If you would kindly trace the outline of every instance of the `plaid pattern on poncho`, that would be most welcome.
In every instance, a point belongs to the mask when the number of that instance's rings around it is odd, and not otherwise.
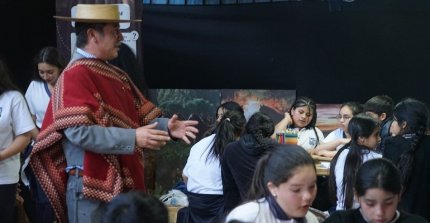
[[[30,162],[36,176],[54,209],[56,216],[60,222],[67,222],[66,194],[67,176],[65,171],[66,161],[62,148],[63,130],[69,127],[87,125],[98,125],[108,127],[135,128],[147,124],[152,120],[160,116],[161,112],[155,105],[146,100],[129,78],[127,74],[118,68],[98,59],[79,59],[68,66],[58,80],[47,109],[42,128],[32,152]],[[136,152],[132,155],[106,155],[93,153],[89,151],[85,151],[84,162],[83,191],[84,197],[108,202],[115,196],[123,191],[134,189],[144,190],[143,171],[143,157],[142,148],[136,148]]]

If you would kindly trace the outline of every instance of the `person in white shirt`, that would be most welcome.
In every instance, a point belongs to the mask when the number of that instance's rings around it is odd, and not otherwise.
[[[322,143],[315,148],[315,154],[318,155],[328,157],[333,157],[337,152],[341,148],[346,144],[349,143],[351,138],[347,130],[350,119],[363,111],[363,106],[356,102],[346,102],[341,105],[339,113],[337,119],[339,123],[339,127],[328,134],[322,141]]]
[[[307,97],[301,96],[297,97],[291,108],[291,110],[285,114],[284,118],[275,126],[275,132],[272,136],[273,139],[277,138],[275,133],[284,132],[288,129],[293,129],[298,131],[297,144],[305,149],[310,153],[313,153],[315,148],[317,147],[324,138],[324,136],[321,130],[315,126],[317,118],[316,103],[311,99]]]
[[[198,142],[191,148],[190,153],[183,171],[183,177],[187,187],[187,194],[189,201],[189,206],[186,212],[186,222],[193,223],[201,223],[218,222],[223,217],[224,209],[223,188],[221,172],[221,164],[225,146],[229,143],[238,140],[244,129],[246,122],[243,112],[235,111],[228,111],[222,115],[222,117],[215,129],[213,134],[204,138]]]
[[[257,223],[261,222],[270,223],[290,223],[297,222],[314,223],[318,222],[317,217],[309,210],[316,196],[317,190],[317,179],[315,165],[311,156],[300,146],[289,144],[269,144],[267,150],[272,152],[269,152],[262,157],[257,164],[254,174],[247,202],[237,207],[230,212],[226,219],[226,223],[238,222]]]
[[[65,67],[67,65],[57,49],[54,47],[48,47],[50,46],[42,48],[36,56],[34,60],[35,66],[35,72],[33,78],[26,91],[25,96],[30,112],[39,130],[41,128],[44,116],[50,99],[51,93],[56,83],[58,78]],[[36,139],[38,134],[37,130],[32,137]]]
[[[330,169],[329,190],[333,200],[337,200],[336,205],[336,210],[341,210],[357,208],[359,206],[358,202],[354,200],[354,195],[353,182],[355,182],[356,173],[358,169],[364,162],[368,160],[382,157],[383,156],[375,151],[380,142],[380,135],[379,137],[380,126],[378,122],[370,116],[363,113],[360,113],[352,118],[349,123],[348,130],[351,137],[351,141],[349,147],[344,147],[336,154],[331,162]]]
[[[331,214],[325,223],[349,223],[353,222],[386,223],[429,223],[424,218],[418,215],[411,214],[398,207],[403,189],[402,184],[402,177],[399,170],[389,159],[379,158],[367,161],[361,165],[357,172],[357,176],[354,185],[354,190],[355,196],[360,204],[360,208],[356,209],[337,211]]]
[[[9,223],[13,222],[14,210],[17,188],[17,184],[19,180],[20,158],[20,152],[22,152],[30,142],[31,132],[35,127],[35,126],[29,112],[23,95],[19,92],[17,87],[11,82],[9,72],[5,63],[0,58],[0,195],[1,199],[0,206],[0,218],[2,222]]]
[[[32,139],[35,140],[39,134],[39,130],[42,126],[42,124],[51,95],[54,88],[61,73],[65,67],[66,63],[57,48],[48,46],[40,50],[34,59],[34,66],[35,70],[33,78],[26,91],[25,96],[31,115],[36,125],[32,132]],[[23,163],[22,172],[23,183],[21,186],[21,190],[30,192],[24,193],[24,199],[27,199],[26,211],[30,221],[45,222],[54,222],[54,212],[50,204],[48,199],[37,181],[31,168],[28,164],[28,159]],[[24,159],[26,159],[32,150],[32,146],[28,146],[24,154]],[[34,200],[34,204],[30,203]]]

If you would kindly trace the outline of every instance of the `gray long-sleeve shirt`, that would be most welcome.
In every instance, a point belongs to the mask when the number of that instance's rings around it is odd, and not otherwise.
[[[64,130],[65,138],[62,143],[63,145],[63,149],[67,162],[67,166],[83,166],[84,154],[86,150],[102,154],[132,154],[134,151],[136,139],[136,130],[116,127],[104,127],[97,125],[93,125],[91,126],[79,126],[68,128]],[[167,131],[168,118],[157,118],[151,122],[158,122],[157,129]]]

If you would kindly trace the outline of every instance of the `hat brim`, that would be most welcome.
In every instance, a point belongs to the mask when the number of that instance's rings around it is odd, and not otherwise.
[[[69,21],[85,23],[125,23],[138,22],[142,22],[142,20],[115,20],[97,19],[85,19],[69,17],[59,16],[53,16],[54,18],[65,21]]]

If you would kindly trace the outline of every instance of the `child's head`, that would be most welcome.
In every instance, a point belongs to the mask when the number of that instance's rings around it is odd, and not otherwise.
[[[59,52],[56,47],[44,47],[36,56],[34,59],[35,71],[34,79],[40,81],[45,81],[50,84],[55,85],[56,82],[59,76],[67,64]]]
[[[227,101],[218,106],[216,110],[216,121],[219,122],[220,122],[222,117],[226,112],[231,111],[237,111],[243,113],[244,113],[243,108],[237,103],[233,101]]]
[[[423,135],[425,134],[427,128],[428,118],[428,110],[424,103],[414,99],[408,98],[403,100],[396,105],[394,109],[393,118],[393,122],[391,126],[391,130],[392,134],[396,135],[400,135],[409,133],[413,133]]]
[[[317,189],[316,182],[316,171],[314,162],[311,156],[300,146],[287,144],[273,144],[271,150],[271,152],[263,156],[258,163],[254,174],[253,181],[250,192],[250,199],[257,199],[263,197],[272,197],[288,216],[294,218],[300,218],[305,216],[315,197]]]
[[[274,123],[271,118],[267,115],[261,112],[256,112],[251,116],[246,125],[245,130],[246,133],[252,135],[259,142],[265,141],[263,140],[265,139],[269,139],[272,134],[273,134],[275,126]]]
[[[394,105],[394,102],[392,98],[386,95],[378,95],[369,99],[364,105],[364,111],[365,113],[382,122],[383,121],[388,118],[392,116],[393,109]]]
[[[375,149],[378,145],[380,141],[379,131],[380,127],[379,123],[375,119],[368,115],[361,113],[352,118],[349,122],[348,127],[348,132],[351,137],[351,144],[359,145],[364,146],[370,149]]]
[[[346,102],[341,105],[341,108],[337,117],[339,122],[339,126],[345,131],[343,132],[347,132],[350,119],[354,116],[362,112],[363,110],[363,106],[360,104],[356,102]]]
[[[214,130],[215,136],[212,147],[210,149],[207,157],[207,161],[213,158],[217,158],[222,161],[222,154],[224,153],[224,149],[227,144],[238,139],[243,132],[246,122],[243,112],[236,111],[232,110],[227,112],[224,114]]]
[[[216,134],[218,135],[227,134],[231,135],[235,137],[239,137],[243,132],[246,122],[243,112],[234,110],[230,110],[232,111],[228,111],[222,115],[220,122],[217,127]]]
[[[119,223],[134,222],[138,223],[141,222],[164,223],[168,223],[168,213],[167,209],[163,203],[157,198],[139,191],[131,191],[131,192],[120,194],[113,199],[106,207],[103,219],[102,220],[103,223]]]
[[[362,215],[367,222],[391,222],[395,215],[398,202],[399,204],[402,186],[401,176],[399,171],[392,162],[386,159],[381,158],[379,159],[372,159],[362,164],[358,171],[354,187],[356,196],[360,204]]]
[[[307,97],[301,96],[297,97],[291,108],[290,112],[292,119],[294,127],[301,128],[308,128],[315,127],[316,121],[317,120],[316,103],[311,99]]]

